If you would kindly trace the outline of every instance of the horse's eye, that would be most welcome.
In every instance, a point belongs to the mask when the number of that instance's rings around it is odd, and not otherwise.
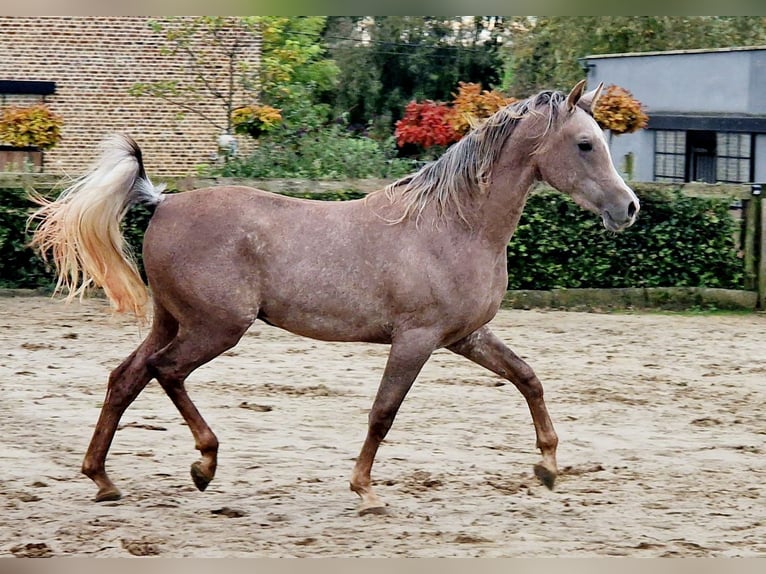
[[[584,141],[578,143],[578,148],[582,151],[591,151],[592,149],[592,144],[589,142]]]

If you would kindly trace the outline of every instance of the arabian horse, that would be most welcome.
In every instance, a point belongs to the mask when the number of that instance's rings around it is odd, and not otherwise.
[[[506,247],[516,228],[529,193],[536,183],[545,182],[571,197],[578,205],[599,215],[608,230],[616,232],[632,225],[638,215],[639,201],[614,168],[605,138],[591,112],[602,86],[584,94],[584,80],[567,93],[547,90],[499,110],[430,164],[359,200],[336,202],[292,198],[247,187],[222,185],[172,195],[149,182],[138,144],[125,134],[106,139],[101,155],[89,172],[51,201],[45,200],[29,220],[37,223],[31,243],[56,264],[58,289],[79,298],[93,287],[102,287],[116,311],[145,317],[150,291],[153,307],[150,331],[138,347],[110,374],[105,399],[81,469],[99,487],[95,501],[116,500],[122,495],[105,471],[106,457],[122,414],[152,378],[157,380],[188,424],[202,457],[190,467],[196,488],[204,490],[216,473],[218,440],[186,392],[185,380],[195,369],[234,347],[256,319],[306,337],[327,341],[382,343],[391,349],[368,419],[368,431],[350,477],[350,489],[360,496],[359,513],[384,513],[385,504],[372,489],[371,470],[379,447],[420,370],[435,350],[446,347],[513,383],[527,401],[542,457],[533,472],[550,489],[557,477],[557,437],[544,401],[542,385],[530,366],[505,345],[487,326],[498,310],[507,287]],[[140,202],[155,207],[142,244],[147,289],[121,235],[120,223],[129,207]]]

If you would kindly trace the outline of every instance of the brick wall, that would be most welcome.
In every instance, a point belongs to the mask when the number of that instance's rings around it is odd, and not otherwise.
[[[150,96],[135,97],[127,92],[134,83],[173,80],[188,82],[192,76],[185,57],[160,54],[160,49],[170,46],[163,37],[149,29],[149,17],[24,17],[0,16],[0,79],[52,81],[56,83],[56,93],[45,98],[51,109],[64,118],[61,143],[45,153],[45,171],[77,176],[81,174],[96,157],[98,143],[107,135],[116,131],[130,133],[141,145],[147,170],[153,176],[181,176],[194,173],[196,165],[208,163],[217,150],[216,139],[220,130],[192,113],[178,119],[179,109]],[[195,106],[218,123],[225,124],[226,113],[220,103],[209,97]],[[39,96],[1,96],[0,105],[39,101]],[[247,53],[248,62],[257,62],[260,48],[259,40],[253,39]],[[239,104],[249,103],[243,95]]]

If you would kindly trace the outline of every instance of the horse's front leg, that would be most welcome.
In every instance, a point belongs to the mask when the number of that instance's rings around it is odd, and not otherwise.
[[[536,431],[537,445],[542,454],[542,462],[534,467],[535,474],[547,488],[553,488],[558,472],[556,460],[556,451],[558,439],[544,401],[542,385],[530,366],[506,346],[488,327],[484,326],[467,337],[448,347],[452,351],[463,356],[512,382],[519,390],[527,401]]]
[[[409,331],[393,341],[384,373],[369,416],[368,433],[356,462],[350,481],[350,488],[362,498],[358,510],[360,515],[371,513],[378,514],[385,514],[385,505],[374,492],[371,485],[371,471],[378,448],[391,427],[398,410],[415,379],[435,348],[431,337],[421,331]]]

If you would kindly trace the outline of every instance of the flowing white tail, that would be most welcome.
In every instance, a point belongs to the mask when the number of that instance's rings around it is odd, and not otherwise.
[[[140,202],[156,205],[162,201],[164,186],[154,186],[147,177],[143,166],[140,148],[131,137],[119,134],[103,142],[101,155],[89,172],[62,192],[55,201],[49,201],[37,194],[31,198],[41,206],[29,219],[29,223],[39,220],[31,242],[47,261],[49,252],[57,273],[56,293],[67,290],[67,300],[82,296],[92,287],[102,287],[117,312],[131,312],[139,318],[145,318],[148,291],[140,276],[135,260],[121,233],[120,224],[130,206]]]

